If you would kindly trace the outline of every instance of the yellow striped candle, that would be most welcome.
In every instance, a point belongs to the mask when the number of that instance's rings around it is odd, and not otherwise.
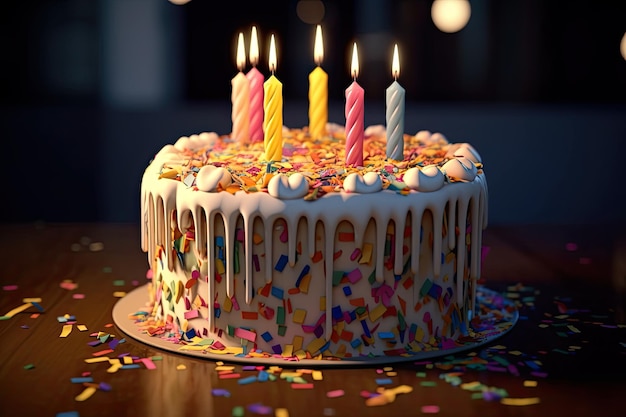
[[[321,67],[321,63],[323,59],[323,44],[321,26],[317,24],[314,48],[314,59],[317,66],[309,75],[309,132],[313,138],[319,138],[325,135],[326,131],[326,126],[328,119],[328,75]]]
[[[238,37],[237,56],[237,66],[239,70],[238,74],[231,80],[232,88],[231,96],[232,106],[231,118],[233,126],[232,129],[232,137],[241,143],[247,143],[249,140],[249,126],[250,84],[248,78],[244,75],[243,70],[245,63],[245,56],[243,35],[241,32]]]
[[[264,112],[265,114],[263,126],[264,132],[264,141],[265,157],[267,161],[280,161],[282,157],[283,100],[282,93],[282,84],[274,75],[277,61],[274,35],[272,35],[270,43],[269,60],[269,66],[272,74],[264,84]]]

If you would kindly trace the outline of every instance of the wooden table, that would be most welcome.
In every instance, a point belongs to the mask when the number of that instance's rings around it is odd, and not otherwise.
[[[626,232],[599,227],[488,227],[483,241],[490,249],[483,266],[483,279],[486,287],[506,293],[520,306],[520,320],[509,333],[476,351],[433,359],[428,363],[401,362],[386,369],[382,366],[321,368],[322,379],[317,381],[307,369],[301,376],[313,385],[311,389],[297,389],[276,371],[277,380],[242,384],[242,379],[259,373],[243,369],[241,364],[230,364],[242,378],[221,379],[217,362],[155,349],[128,336],[114,326],[111,313],[118,299],[113,293],[130,291],[146,282],[147,259],[140,249],[140,227],[130,224],[0,224],[0,314],[5,314],[30,297],[41,297],[42,314],[34,306],[0,322],[0,416],[52,416],[69,411],[81,416],[229,416],[233,415],[332,416],[419,416],[433,410],[444,416],[624,416],[626,387],[626,330],[624,313],[626,281]],[[109,354],[153,359],[155,370],[145,366],[108,373],[109,363],[87,363],[94,353],[109,348],[108,341],[96,347],[87,344],[97,340],[97,331],[113,335],[116,340],[125,339]],[[390,390],[400,386],[411,392],[401,393],[385,405],[368,406],[365,396],[383,388]],[[76,399],[89,385],[71,380],[78,377],[89,377],[99,388],[83,402]],[[75,316],[76,323],[67,337],[60,337],[64,325],[58,318],[66,315]],[[381,384],[380,378],[391,380],[389,384]],[[83,324],[87,330],[79,331],[77,324]]]

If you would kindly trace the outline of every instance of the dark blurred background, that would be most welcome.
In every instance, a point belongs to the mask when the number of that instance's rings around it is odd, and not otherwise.
[[[366,125],[385,124],[384,90],[391,82],[391,55],[394,42],[400,47],[401,71],[399,81],[407,93],[407,134],[424,129],[441,132],[451,141],[469,141],[481,152],[489,184],[490,218],[491,224],[625,224],[623,160],[626,148],[626,1],[471,0],[471,15],[466,27],[449,34],[437,28],[431,16],[432,0],[305,0],[221,2],[194,0],[178,5],[166,0],[33,0],[5,2],[1,20],[1,115],[3,142],[3,200],[0,211],[2,222],[44,221],[49,222],[88,221],[139,222],[140,177],[155,152],[180,136],[207,131],[230,133],[230,79],[236,74],[235,43],[238,32],[243,32],[248,44],[252,24],[258,26],[261,54],[258,69],[268,77],[267,57],[270,33],[276,35],[278,54],[277,77],[284,83],[285,125],[298,128],[307,124],[307,74],[314,68],[313,45],[315,23],[323,26],[325,45],[323,67],[329,75],[330,121],[343,124],[344,91],[350,82],[349,65],[352,43],[358,42],[361,69],[358,81],[366,91]]]

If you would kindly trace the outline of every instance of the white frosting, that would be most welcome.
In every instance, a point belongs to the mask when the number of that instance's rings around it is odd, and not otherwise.
[[[427,142],[429,141],[432,134],[429,130],[419,130],[415,135],[415,136],[419,141],[423,142]]]
[[[436,132],[431,135],[430,140],[431,143],[446,143],[447,145],[448,141],[447,139],[442,133]]]
[[[457,157],[463,157],[468,159],[475,163],[481,163],[482,159],[480,155],[472,145],[468,143],[458,143],[451,146],[446,155],[447,158]]]
[[[466,299],[473,303],[474,294],[467,295],[468,278],[473,282],[480,277],[480,262],[482,231],[487,223],[487,185],[484,175],[469,158],[461,157],[449,161],[440,169],[435,166],[408,169],[403,179],[411,190],[408,194],[381,189],[381,176],[375,172],[348,175],[343,184],[346,191],[328,193],[313,201],[302,199],[308,192],[307,178],[299,173],[274,175],[268,184],[267,192],[203,192],[188,187],[180,181],[158,178],[163,164],[155,162],[146,169],[141,183],[142,246],[153,269],[158,247],[173,248],[172,233],[167,233],[178,223],[184,234],[193,221],[195,229],[194,251],[205,255],[206,260],[201,266],[202,274],[213,277],[218,262],[215,246],[216,236],[224,236],[226,259],[232,259],[231,249],[237,239],[237,228],[242,227],[243,244],[241,272],[236,274],[233,261],[226,262],[224,274],[226,297],[234,296],[237,287],[245,292],[245,303],[256,309],[255,294],[264,283],[255,282],[253,261],[255,225],[260,218],[263,225],[265,268],[260,274],[268,284],[277,273],[274,269],[274,232],[278,226],[284,231],[289,265],[296,265],[298,240],[303,239],[304,252],[300,256],[312,259],[318,249],[324,253],[322,268],[317,270],[314,285],[325,297],[325,324],[323,337],[329,341],[333,327],[333,306],[339,305],[341,296],[335,290],[331,271],[335,270],[333,257],[337,250],[336,230],[343,223],[351,224],[354,234],[354,247],[362,248],[367,234],[374,241],[376,249],[372,258],[374,279],[381,285],[385,282],[385,247],[388,237],[388,225],[393,224],[396,231],[410,230],[410,234],[399,232],[394,234],[392,246],[395,253],[392,273],[400,275],[407,266],[416,278],[424,275],[422,261],[432,270],[432,277],[439,280],[442,264],[442,254],[470,244],[470,260],[466,259],[466,250],[459,250],[454,262],[445,265],[456,269],[456,304],[462,309]],[[179,276],[176,257],[169,249],[160,254],[162,268],[170,279]],[[211,177],[210,185],[217,184],[217,168],[203,167],[198,175]],[[206,285],[204,298],[210,302],[217,296],[215,284],[211,278]],[[429,243],[422,242],[422,221],[428,222],[432,231]],[[311,305],[300,306],[312,312],[319,308],[319,298],[311,296],[305,301]],[[214,329],[217,318],[210,307],[206,312],[207,329]],[[419,299],[422,282],[415,282],[409,290]],[[432,248],[427,252],[432,258],[424,262],[422,245]],[[195,140],[182,138],[176,144],[190,143]],[[173,149],[167,147],[158,154],[168,155]],[[444,182],[444,173],[450,178],[457,182]],[[465,275],[465,266],[469,264],[469,277]],[[432,303],[429,308],[436,308],[437,303]],[[409,259],[405,267],[402,259]],[[202,187],[214,191],[215,187]],[[377,352],[385,348],[379,345]]]
[[[326,128],[327,132],[330,134],[341,132],[343,132],[345,131],[345,127],[336,123],[327,123]]]
[[[476,178],[478,171],[475,165],[472,161],[468,159],[463,157],[452,159],[447,162],[443,165],[441,169],[451,180],[456,181],[471,182]]]
[[[359,173],[350,173],[345,179],[343,185],[345,191],[364,194],[375,193],[382,190],[382,182],[380,176],[375,172],[368,172],[363,175]]]
[[[308,192],[309,187],[308,182],[305,176],[299,173],[295,173],[289,176],[281,173],[272,177],[267,185],[268,193],[273,197],[283,200],[288,200],[301,198],[305,196]]]
[[[166,164],[164,163],[173,164],[181,164],[185,159],[183,155],[176,149],[174,145],[169,144],[164,147],[155,155],[154,159],[154,163],[159,164]]]
[[[194,134],[190,136],[183,136],[179,138],[173,146],[178,150],[182,152],[186,149],[196,150],[197,149],[205,146],[209,146],[217,140],[219,136],[214,132],[204,132],[200,134]]]
[[[377,125],[368,126],[365,130],[364,133],[365,138],[366,137],[373,136],[382,136],[382,137],[386,136],[386,127],[381,124]]]
[[[441,170],[435,165],[428,165],[420,169],[416,167],[408,169],[403,177],[403,181],[413,190],[424,192],[429,192],[436,191],[443,187],[445,182],[445,177]]]
[[[190,148],[190,138],[187,136],[182,136],[174,143],[175,148],[182,152],[183,151],[187,148]]]
[[[206,192],[218,191],[218,184],[221,185],[222,189],[226,189],[232,182],[232,177],[229,171],[221,167],[217,167],[213,165],[208,165],[201,167],[196,177],[196,185],[198,190]]]
[[[449,144],[447,138],[442,134],[438,132],[432,133],[428,130],[422,130],[417,132],[415,136],[419,141],[424,143],[427,145],[432,145],[436,144],[443,145]]]

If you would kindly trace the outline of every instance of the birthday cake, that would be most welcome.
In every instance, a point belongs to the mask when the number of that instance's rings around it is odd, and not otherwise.
[[[312,140],[306,129],[283,129],[283,149],[281,162],[263,162],[263,141],[242,145],[227,135],[212,133],[184,136],[159,151],[144,172],[141,186],[142,246],[150,264],[147,307],[133,316],[144,333],[179,343],[182,349],[259,358],[312,359],[368,358],[386,356],[410,356],[421,351],[457,346],[472,335],[471,321],[476,312],[476,291],[480,270],[482,232],[487,223],[487,185],[480,155],[469,143],[450,143],[442,134],[424,131],[404,136],[403,160],[386,158],[385,127],[373,125],[365,130],[362,167],[345,164],[345,132],[342,126],[328,124],[326,137]]]

